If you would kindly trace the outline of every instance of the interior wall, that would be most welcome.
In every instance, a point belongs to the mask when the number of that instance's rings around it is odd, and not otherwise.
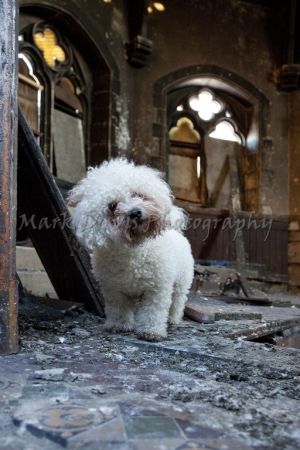
[[[282,36],[286,28],[283,7],[278,3],[269,6],[240,0],[165,0],[166,11],[162,13],[156,12],[148,16],[147,37],[153,41],[153,51],[145,68],[137,69],[130,67],[126,62],[124,45],[128,40],[128,30],[125,6],[122,0],[113,0],[110,4],[97,0],[88,0],[83,4],[82,0],[51,0],[43,1],[21,0],[21,5],[46,4],[68,12],[82,24],[94,41],[102,51],[105,59],[114,61],[111,71],[119,73],[120,86],[119,93],[114,95],[111,120],[115,144],[115,154],[126,154],[141,162],[148,163],[165,170],[166,166],[165,145],[161,145],[168,136],[159,136],[159,125],[165,122],[165,110],[154,107],[154,86],[159,79],[180,69],[184,80],[185,68],[193,66],[218,67],[245,80],[268,100],[269,111],[263,110],[259,119],[264,132],[260,143],[259,156],[259,212],[266,214],[284,215],[289,213],[288,198],[288,126],[287,122],[288,102],[288,94],[279,92],[271,79],[271,72],[279,61],[279,54],[282,47]]]
[[[166,12],[151,14],[148,21],[148,36],[153,42],[153,51],[147,68],[135,70],[135,90],[133,100],[134,107],[132,113],[132,149],[134,157],[140,161],[150,163],[164,170],[166,158],[164,148],[155,129],[157,124],[163,124],[165,110],[153,108],[154,82],[171,73],[181,69],[183,79],[185,75],[184,68],[198,65],[217,66],[237,75],[250,83],[269,100],[270,116],[260,118],[261,123],[265,122],[265,133],[260,144],[260,178],[259,211],[265,214],[284,215],[288,213],[288,131],[287,126],[288,94],[278,92],[270,78],[270,74],[274,66],[281,33],[285,26],[282,11],[273,6],[266,7],[253,3],[231,0],[194,0],[190,2],[183,0],[165,0]]]

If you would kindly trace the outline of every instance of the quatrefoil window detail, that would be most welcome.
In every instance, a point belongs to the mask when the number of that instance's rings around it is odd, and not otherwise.
[[[66,60],[66,55],[64,49],[58,44],[58,40],[56,35],[54,31],[50,28],[46,28],[42,31],[39,31],[35,33],[33,37],[35,45],[42,51],[44,58],[49,67],[53,68],[59,63],[64,63]]]
[[[197,111],[200,118],[205,121],[209,121],[218,113],[223,109],[223,105],[217,100],[213,96],[208,90],[203,90],[196,96],[192,96],[189,100],[189,104],[191,108],[195,111]]]

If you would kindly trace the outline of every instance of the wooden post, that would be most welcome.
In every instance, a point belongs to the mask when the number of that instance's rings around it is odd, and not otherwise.
[[[147,1],[145,0],[128,0],[125,2],[128,14],[129,42],[125,45],[128,63],[134,67],[144,67],[152,51],[152,41],[146,37]]]
[[[229,155],[230,170],[231,190],[231,197],[232,217],[237,224],[242,209],[241,200],[241,194],[239,178],[238,170],[237,159],[236,155]],[[245,294],[248,298],[252,293],[245,275],[247,259],[243,234],[243,231],[238,228],[236,231],[235,247],[236,249],[236,263],[238,272],[238,276],[241,282]]]
[[[17,92],[16,74],[17,68],[16,35],[17,9],[15,0],[0,0],[0,354],[6,354],[16,352],[18,347],[17,324],[17,302],[18,304],[15,273],[15,249],[16,207],[16,144],[17,112],[16,104]]]

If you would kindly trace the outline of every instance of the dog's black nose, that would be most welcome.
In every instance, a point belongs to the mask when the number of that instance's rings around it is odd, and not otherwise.
[[[117,202],[113,201],[114,202],[110,202],[108,205],[108,209],[112,212],[114,212],[116,210],[117,206]]]
[[[136,208],[132,209],[129,213],[129,218],[134,220],[135,219],[141,219],[142,215],[142,210],[138,208]]]

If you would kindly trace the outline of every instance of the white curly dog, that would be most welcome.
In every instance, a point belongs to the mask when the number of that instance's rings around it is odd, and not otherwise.
[[[76,233],[81,242],[92,251],[92,264],[94,275],[100,283],[105,300],[106,330],[117,333],[134,331],[139,338],[152,341],[158,341],[166,337],[168,324],[178,324],[182,318],[188,291],[192,282],[193,274],[193,259],[189,242],[180,232],[186,222],[186,217],[182,209],[174,206],[172,194],[168,185],[162,178],[161,173],[149,167],[137,165],[122,158],[117,158],[103,164],[99,167],[89,169],[87,176],[70,191],[69,203],[74,206],[73,222]]]

